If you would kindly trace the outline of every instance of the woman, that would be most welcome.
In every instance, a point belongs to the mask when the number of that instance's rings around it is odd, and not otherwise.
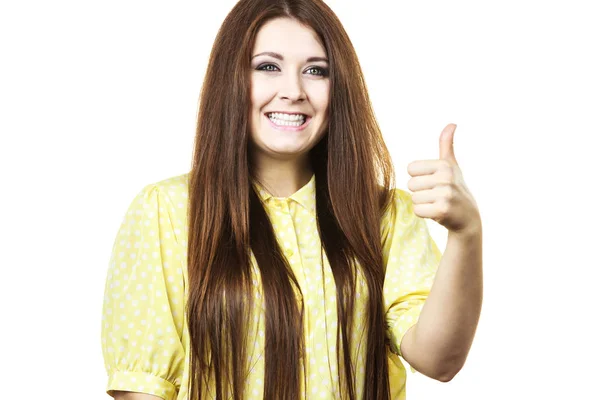
[[[390,186],[395,181],[392,163],[371,108],[363,76],[351,42],[334,13],[320,0],[242,0],[229,12],[214,42],[201,95],[192,171],[146,186],[131,204],[115,242],[106,284],[102,331],[103,349],[109,380],[106,391],[117,399],[232,399],[405,399],[406,372],[398,356],[403,356],[414,369],[445,382],[462,367],[472,341],[481,303],[479,277],[470,276],[470,291],[454,269],[480,269],[480,263],[464,263],[466,243],[476,242],[479,220],[472,196],[456,196],[451,208],[441,215],[432,211],[441,191],[421,190],[423,212],[456,232],[456,244],[449,238],[447,250],[453,253],[444,266],[445,276],[433,300],[427,302],[442,256],[408,193]],[[429,189],[440,178],[439,169],[467,193],[444,143],[445,161],[413,164],[414,185]]]

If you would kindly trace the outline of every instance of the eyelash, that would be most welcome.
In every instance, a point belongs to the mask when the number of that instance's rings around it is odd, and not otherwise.
[[[309,75],[321,76],[325,77],[328,76],[328,70],[329,69],[320,67],[314,66],[313,66],[308,69],[315,69],[321,72],[319,73],[321,74],[311,74]],[[259,70],[267,72],[273,72],[275,71],[263,69],[266,68],[264,67],[271,66],[278,68],[273,64],[268,63],[270,64],[262,64],[261,66],[257,67],[257,70]]]

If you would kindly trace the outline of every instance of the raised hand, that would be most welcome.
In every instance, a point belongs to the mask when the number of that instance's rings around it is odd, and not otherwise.
[[[475,200],[466,185],[454,153],[453,141],[456,124],[448,124],[442,131],[439,141],[439,159],[413,161],[408,166],[408,172],[411,178],[408,183],[408,188],[412,192],[412,199],[414,206],[414,213],[420,217],[432,219],[447,228],[450,232],[459,233],[470,233],[481,228],[481,221],[479,211]]]

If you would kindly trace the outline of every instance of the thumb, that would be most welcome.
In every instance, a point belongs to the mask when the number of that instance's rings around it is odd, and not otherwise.
[[[456,124],[448,124],[443,130],[440,136],[439,144],[440,146],[440,154],[439,152],[440,159],[444,159],[452,162],[458,165],[456,158],[455,158],[453,142],[454,142],[454,133],[456,129]]]

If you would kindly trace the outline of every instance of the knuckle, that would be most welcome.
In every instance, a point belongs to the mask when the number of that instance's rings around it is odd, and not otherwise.
[[[440,211],[440,214],[444,217],[448,216],[450,210],[450,206],[449,202],[445,201],[442,201],[439,207]]]
[[[438,180],[439,184],[444,185],[449,185],[453,183],[454,181],[454,176],[452,171],[443,169],[442,170],[438,170],[436,174],[438,176]]]
[[[450,183],[452,184],[448,185],[449,193],[449,197],[452,198],[456,197],[457,191],[456,185],[454,183]]]
[[[445,185],[443,189],[443,197],[447,200],[448,200],[452,199],[455,193],[455,191],[452,185]]]

